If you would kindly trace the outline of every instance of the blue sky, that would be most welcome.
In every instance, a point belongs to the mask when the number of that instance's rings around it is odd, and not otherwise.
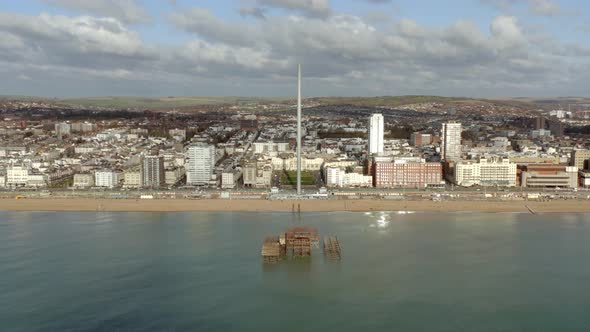
[[[585,95],[590,69],[590,0],[463,0],[444,1],[408,0],[63,0],[22,0],[1,2],[0,10],[0,95],[16,94],[67,97],[110,95],[140,95],[144,96],[199,95],[286,96],[292,95],[294,69],[297,63],[303,63],[308,95],[357,95],[361,96],[415,94],[427,94],[483,97]]]

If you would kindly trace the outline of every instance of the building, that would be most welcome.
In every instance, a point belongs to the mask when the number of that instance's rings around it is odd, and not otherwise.
[[[93,123],[83,122],[79,122],[75,123],[71,123],[71,131],[74,132],[93,132],[97,130],[97,125]]]
[[[590,150],[582,149],[576,149],[578,150],[573,150],[571,153],[570,162],[570,166],[574,166],[580,170],[585,169],[589,169],[588,160],[590,160]]]
[[[392,162],[375,161],[372,168],[373,176],[373,183],[376,188],[418,188],[437,187],[444,183],[442,177],[442,165],[439,163],[426,162],[423,160],[418,161],[408,160],[396,160]]]
[[[506,158],[491,158],[489,159],[481,159],[477,162],[471,161],[463,161],[456,163],[454,171],[454,180],[457,185],[467,187],[475,185],[486,186],[501,186],[512,187],[516,186],[517,174],[517,168],[515,163],[510,162],[510,160]]]
[[[570,166],[539,164],[534,164],[532,165],[527,165],[522,168],[521,179],[521,186],[529,188],[578,188],[578,168],[574,166]]]
[[[235,171],[226,171],[222,173],[221,180],[221,188],[224,189],[235,189],[240,175],[239,172]]]
[[[343,185],[343,175],[346,173],[341,168],[334,166],[328,166],[324,168],[324,175],[325,183],[326,187],[330,188],[335,187],[342,187]]]
[[[56,123],[55,126],[55,132],[57,137],[61,139],[63,136],[67,136],[71,134],[71,125],[67,123]]]
[[[119,176],[116,172],[108,170],[103,170],[99,171],[96,171],[94,175],[95,175],[95,186],[98,187],[113,188],[117,186],[119,181]]]
[[[240,129],[244,131],[254,131],[258,130],[258,122],[255,117],[254,119],[244,119],[240,120]]]
[[[382,114],[373,114],[368,121],[368,133],[369,131],[368,140],[368,154],[383,154],[384,148],[384,118]]]
[[[134,170],[128,170],[124,172],[124,176],[123,185],[126,188],[131,188],[136,189],[142,187],[142,175],[141,171],[137,169],[132,169]]]
[[[415,147],[420,147],[432,144],[432,135],[430,134],[423,133],[417,132],[415,132],[411,134],[410,141],[410,145],[414,146]]]
[[[564,136],[564,125],[558,118],[552,117],[549,122],[549,129],[551,133],[554,137],[559,137]]]
[[[537,129],[539,130],[535,130],[531,131],[531,137],[534,139],[542,138],[543,137],[547,137],[551,136],[551,131],[546,129]]]
[[[546,118],[543,116],[539,116],[533,120],[535,120],[534,126],[535,130],[544,129],[546,128]]]
[[[8,167],[6,171],[6,186],[12,187],[21,186],[26,186],[28,181],[29,175],[29,168],[22,166],[13,166]]]
[[[47,175],[45,174],[29,174],[26,185],[28,187],[34,187],[36,188],[43,187],[47,186],[48,181],[47,180]]]
[[[441,142],[441,159],[447,161],[456,161],[461,159],[462,155],[461,135],[462,131],[462,125],[459,123],[450,122],[450,123],[442,123]]]
[[[73,186],[77,188],[89,188],[95,186],[94,174],[75,174],[74,177]]]
[[[243,170],[243,183],[245,187],[255,187],[256,185],[257,169],[257,162],[255,161],[251,161],[251,160],[246,162],[243,166],[242,170]]]
[[[168,132],[169,136],[174,139],[181,142],[185,140],[187,136],[186,131],[185,129],[170,129]]]
[[[342,178],[342,183],[341,187],[355,187],[368,188],[373,186],[373,177],[369,175],[365,175],[357,173],[345,173]]]
[[[590,188],[590,172],[586,171],[579,171],[579,186],[583,187],[584,188]]]
[[[183,167],[177,167],[177,168],[170,170],[166,170],[165,173],[165,184],[168,186],[172,186],[177,184],[182,180],[185,175],[185,168]]]
[[[216,160],[215,155],[215,148],[213,145],[203,144],[196,144],[190,146],[188,149],[188,156],[189,162],[187,172],[187,185],[194,185],[203,186],[209,184],[214,170]]]
[[[154,155],[143,156],[141,167],[142,187],[153,188],[162,188],[165,184],[165,177],[164,158],[160,156]]]
[[[254,149],[254,153],[257,154],[269,153],[278,152],[285,152],[289,150],[289,143],[287,142],[274,142],[270,141],[268,142],[257,142],[253,143]]]

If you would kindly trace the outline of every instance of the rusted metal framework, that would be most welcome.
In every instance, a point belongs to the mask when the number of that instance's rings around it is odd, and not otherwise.
[[[311,256],[313,246],[317,246],[319,242],[319,233],[317,229],[313,229],[306,227],[296,227],[298,228],[293,228],[287,231],[285,235],[286,241],[286,249],[294,256]]]
[[[340,260],[341,258],[341,253],[342,251],[340,243],[337,237],[325,237],[324,240],[324,254],[330,259],[336,260]]]
[[[281,248],[280,243],[278,238],[274,237],[267,237],[262,247],[261,253],[263,258],[263,262],[272,264],[277,263],[281,260],[282,255],[281,254]]]

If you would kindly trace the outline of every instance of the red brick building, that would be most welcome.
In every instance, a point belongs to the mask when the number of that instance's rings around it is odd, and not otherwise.
[[[375,162],[372,167],[373,175],[373,180],[375,188],[417,188],[436,187],[440,186],[443,180],[442,175],[442,166],[440,163],[399,160],[392,162]]]

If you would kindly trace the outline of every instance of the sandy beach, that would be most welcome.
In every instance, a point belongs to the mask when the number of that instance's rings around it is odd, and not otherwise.
[[[586,201],[578,201],[574,200],[542,202],[530,201],[446,201],[442,202],[424,201],[354,200],[314,200],[292,201],[240,200],[150,200],[106,199],[0,199],[0,210],[9,211],[101,211],[124,212],[196,212],[200,211],[209,212],[288,212],[296,211],[307,212],[326,212],[345,211],[356,212],[379,211],[416,211],[449,212],[475,211],[480,212],[523,212],[528,213],[532,211],[536,213],[561,212],[590,213],[590,204]]]

